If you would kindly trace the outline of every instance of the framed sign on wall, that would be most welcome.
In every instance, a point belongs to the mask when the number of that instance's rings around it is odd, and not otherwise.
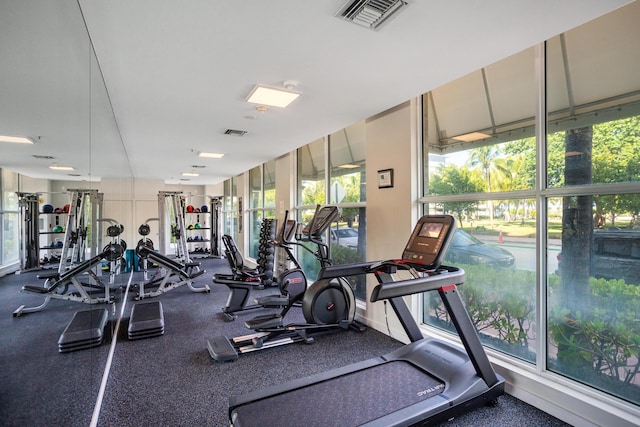
[[[393,169],[385,169],[383,170],[378,170],[378,188],[391,188],[394,186],[393,177]]]

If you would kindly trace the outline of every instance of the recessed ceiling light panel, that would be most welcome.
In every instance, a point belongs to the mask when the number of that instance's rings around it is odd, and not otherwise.
[[[221,158],[225,155],[221,153],[205,152],[200,152],[199,155],[199,157],[208,158]]]
[[[247,102],[255,104],[264,105],[283,108],[289,105],[293,101],[301,95],[296,92],[282,88],[278,88],[261,85],[256,85],[247,98]]]
[[[21,136],[12,136],[0,135],[0,142],[16,143],[27,144],[33,144],[34,142],[32,138]]]
[[[490,135],[478,132],[473,132],[466,134],[453,137],[452,138],[452,139],[464,142],[471,142],[483,139],[489,138],[491,136]]]

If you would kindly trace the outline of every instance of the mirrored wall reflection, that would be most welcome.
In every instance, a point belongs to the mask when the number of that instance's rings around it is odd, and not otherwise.
[[[11,231],[10,245],[3,236],[3,268],[24,266],[23,252],[15,247],[26,243],[21,233],[26,223],[16,193],[35,194],[35,223],[37,240],[30,244],[37,249],[33,265],[15,278],[23,281],[9,297],[18,304],[33,308],[43,302],[44,297],[19,292],[20,285],[46,286],[36,275],[57,271],[67,260],[58,244],[74,238],[77,258],[61,271],[78,271],[77,279],[92,286],[91,296],[106,298],[106,289],[115,303],[94,305],[54,298],[40,310],[14,318],[9,327],[2,327],[3,352],[11,357],[5,360],[0,388],[3,419],[24,420],[26,402],[33,402],[35,390],[46,397],[46,405],[38,413],[38,423],[45,425],[72,424],[89,425],[96,400],[109,348],[105,345],[61,355],[56,343],[76,311],[107,309],[110,319],[119,311],[124,299],[123,292],[133,265],[127,251],[117,260],[93,259],[110,243],[126,244],[132,252],[139,237],[133,223],[132,202],[133,176],[100,69],[77,0],[32,0],[25,2],[1,2],[0,7],[0,51],[3,56],[0,86],[0,134],[29,137],[33,144],[0,143],[3,197],[2,230]],[[65,208],[79,192],[91,192],[101,196],[83,207],[74,218]],[[117,236],[107,236],[107,228],[113,224],[124,225],[123,232]],[[90,262],[93,276],[73,269],[84,262]],[[112,337],[114,322],[106,322],[104,337]],[[71,224],[78,227],[74,235],[66,233]],[[60,211],[43,212],[45,204]],[[91,218],[91,222],[76,222],[80,217]],[[47,382],[34,387],[34,378]],[[69,390],[79,391],[70,397]]]

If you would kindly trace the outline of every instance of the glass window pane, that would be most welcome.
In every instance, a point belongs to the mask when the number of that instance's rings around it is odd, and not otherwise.
[[[224,188],[224,200],[222,212],[223,216],[223,234],[232,235],[233,225],[233,221],[231,185],[231,179],[227,179],[223,184]]]
[[[548,185],[552,187],[575,185],[632,182],[640,181],[640,70],[638,55],[633,55],[640,41],[640,30],[634,21],[640,16],[638,5],[631,5],[548,41],[547,45],[548,119]]]
[[[276,164],[275,160],[271,160],[263,165],[263,174],[264,208],[275,208],[276,204],[275,198],[276,196]]]
[[[536,335],[535,331],[536,283],[535,277],[536,263],[536,214],[534,199],[512,199],[470,203],[464,203],[466,214],[461,216],[455,203],[430,204],[428,210],[430,214],[448,213],[456,216],[458,228],[445,257],[445,264],[464,268],[466,275],[466,281],[459,289],[471,318],[479,333],[483,344],[531,362],[536,360],[535,345]],[[424,296],[424,323],[451,331],[455,330],[448,318],[438,294],[427,292]],[[495,217],[491,217],[489,206],[493,206]]]
[[[640,208],[640,193],[632,193],[624,183],[640,181],[640,61],[635,53],[640,39],[640,28],[635,24],[640,18],[640,3],[634,3],[550,40],[547,48],[548,116],[548,187],[568,187],[569,192],[547,199],[548,231],[547,342],[547,366],[552,371],[640,405],[640,375],[640,323],[637,316],[640,311],[640,231],[638,223]],[[551,250],[558,247],[554,258]]]
[[[324,205],[326,201],[325,158],[324,139],[319,139],[302,147],[297,150],[297,187],[298,197],[297,204],[305,206],[314,206],[318,204]]]
[[[329,202],[333,204],[361,202],[366,201],[366,174],[365,151],[366,146],[365,131],[365,122],[363,121],[343,129],[329,136],[330,158],[330,193]]]
[[[261,229],[263,222],[263,213],[260,209],[259,211],[250,211],[249,214],[249,247],[248,256],[254,259],[257,259],[259,254],[260,237]]]
[[[2,185],[2,204],[1,209],[5,211],[18,211],[19,208],[18,203],[18,198],[16,193],[18,190],[18,174],[14,172],[10,171],[6,169],[1,169],[2,176],[0,181]]]
[[[457,194],[525,190],[535,188],[535,117],[536,95],[534,69],[534,49],[530,48],[423,95],[423,137],[427,146],[425,163],[424,184],[426,194]]]
[[[531,137],[493,145],[480,147],[448,154],[437,154],[429,153],[428,185],[427,189],[429,195],[440,195],[511,191],[532,189],[535,184],[535,138]]]
[[[330,226],[329,237],[331,256],[334,265],[351,264],[361,262],[366,260],[366,207],[360,207],[358,208],[343,208],[339,220]],[[355,276],[347,278],[353,288],[356,298],[366,300],[366,276]],[[354,211],[345,216],[344,211]]]
[[[355,263],[366,260],[366,206],[350,207],[341,207],[342,204],[366,203],[366,172],[365,151],[366,145],[365,122],[363,121],[329,135],[330,173],[329,202],[340,206],[340,219],[329,229],[329,235],[332,261],[335,265]],[[354,290],[356,297],[360,299],[366,299],[366,278],[362,276],[348,278]]]
[[[620,397],[639,404],[640,362],[640,325],[637,318],[640,308],[640,227],[637,216],[631,213],[640,211],[640,194],[617,194],[581,195],[549,199],[547,205],[549,216],[548,239],[548,326],[548,366],[552,370]],[[590,219],[597,216],[597,205],[594,201],[600,198],[615,198],[623,205],[636,207],[615,217],[604,218],[602,223],[595,223]]]
[[[19,261],[20,244],[19,225],[20,218],[18,213],[5,213],[0,214],[2,225],[2,232],[0,235],[3,240],[2,253],[2,257],[0,260],[0,265],[5,265]]]
[[[317,252],[317,247],[313,243],[305,242],[300,243],[304,245],[310,250],[305,250],[301,248],[296,248],[297,254],[297,259],[309,281],[315,280],[321,268],[318,259],[313,254]],[[310,222],[315,212],[315,207],[312,209],[298,210],[297,220],[299,224],[303,224],[303,227]]]
[[[249,171],[249,195],[250,199],[249,203],[249,209],[262,208],[262,178],[261,167],[257,166]]]

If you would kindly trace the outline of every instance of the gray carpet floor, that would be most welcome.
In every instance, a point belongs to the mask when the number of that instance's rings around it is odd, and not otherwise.
[[[229,397],[321,372],[387,353],[401,346],[399,342],[369,328],[364,332],[341,331],[319,336],[313,344],[293,344],[244,355],[235,362],[217,363],[210,358],[206,346],[207,340],[220,335],[235,336],[249,333],[242,322],[266,310],[242,313],[235,322],[225,322],[216,315],[225,303],[228,291],[225,286],[212,284],[212,273],[229,271],[225,260],[204,259],[201,266],[208,272],[197,278],[194,287],[209,285],[211,293],[194,293],[185,285],[155,298],[162,303],[165,323],[164,334],[154,338],[131,340],[127,339],[127,328],[133,302],[131,294],[124,296],[128,274],[119,275],[110,286],[116,302],[108,305],[92,306],[70,301],[53,300],[40,311],[13,318],[12,313],[19,305],[33,306],[42,303],[42,297],[19,292],[23,284],[43,284],[36,277],[37,272],[25,272],[0,278],[0,386],[0,426],[88,426],[91,422],[112,343],[116,343],[98,417],[98,426],[228,426],[227,415]],[[506,394],[495,406],[484,407],[447,422],[451,426],[562,426],[566,424]],[[110,311],[103,344],[93,348],[67,353],[58,353],[58,339],[76,311],[106,307]],[[294,307],[290,315],[291,322],[303,320],[300,310]],[[291,402],[291,426],[296,422],[296,402]],[[276,289],[268,289],[255,294],[275,293]],[[142,279],[140,273],[134,273],[134,283]],[[118,323],[121,310],[125,314]]]

